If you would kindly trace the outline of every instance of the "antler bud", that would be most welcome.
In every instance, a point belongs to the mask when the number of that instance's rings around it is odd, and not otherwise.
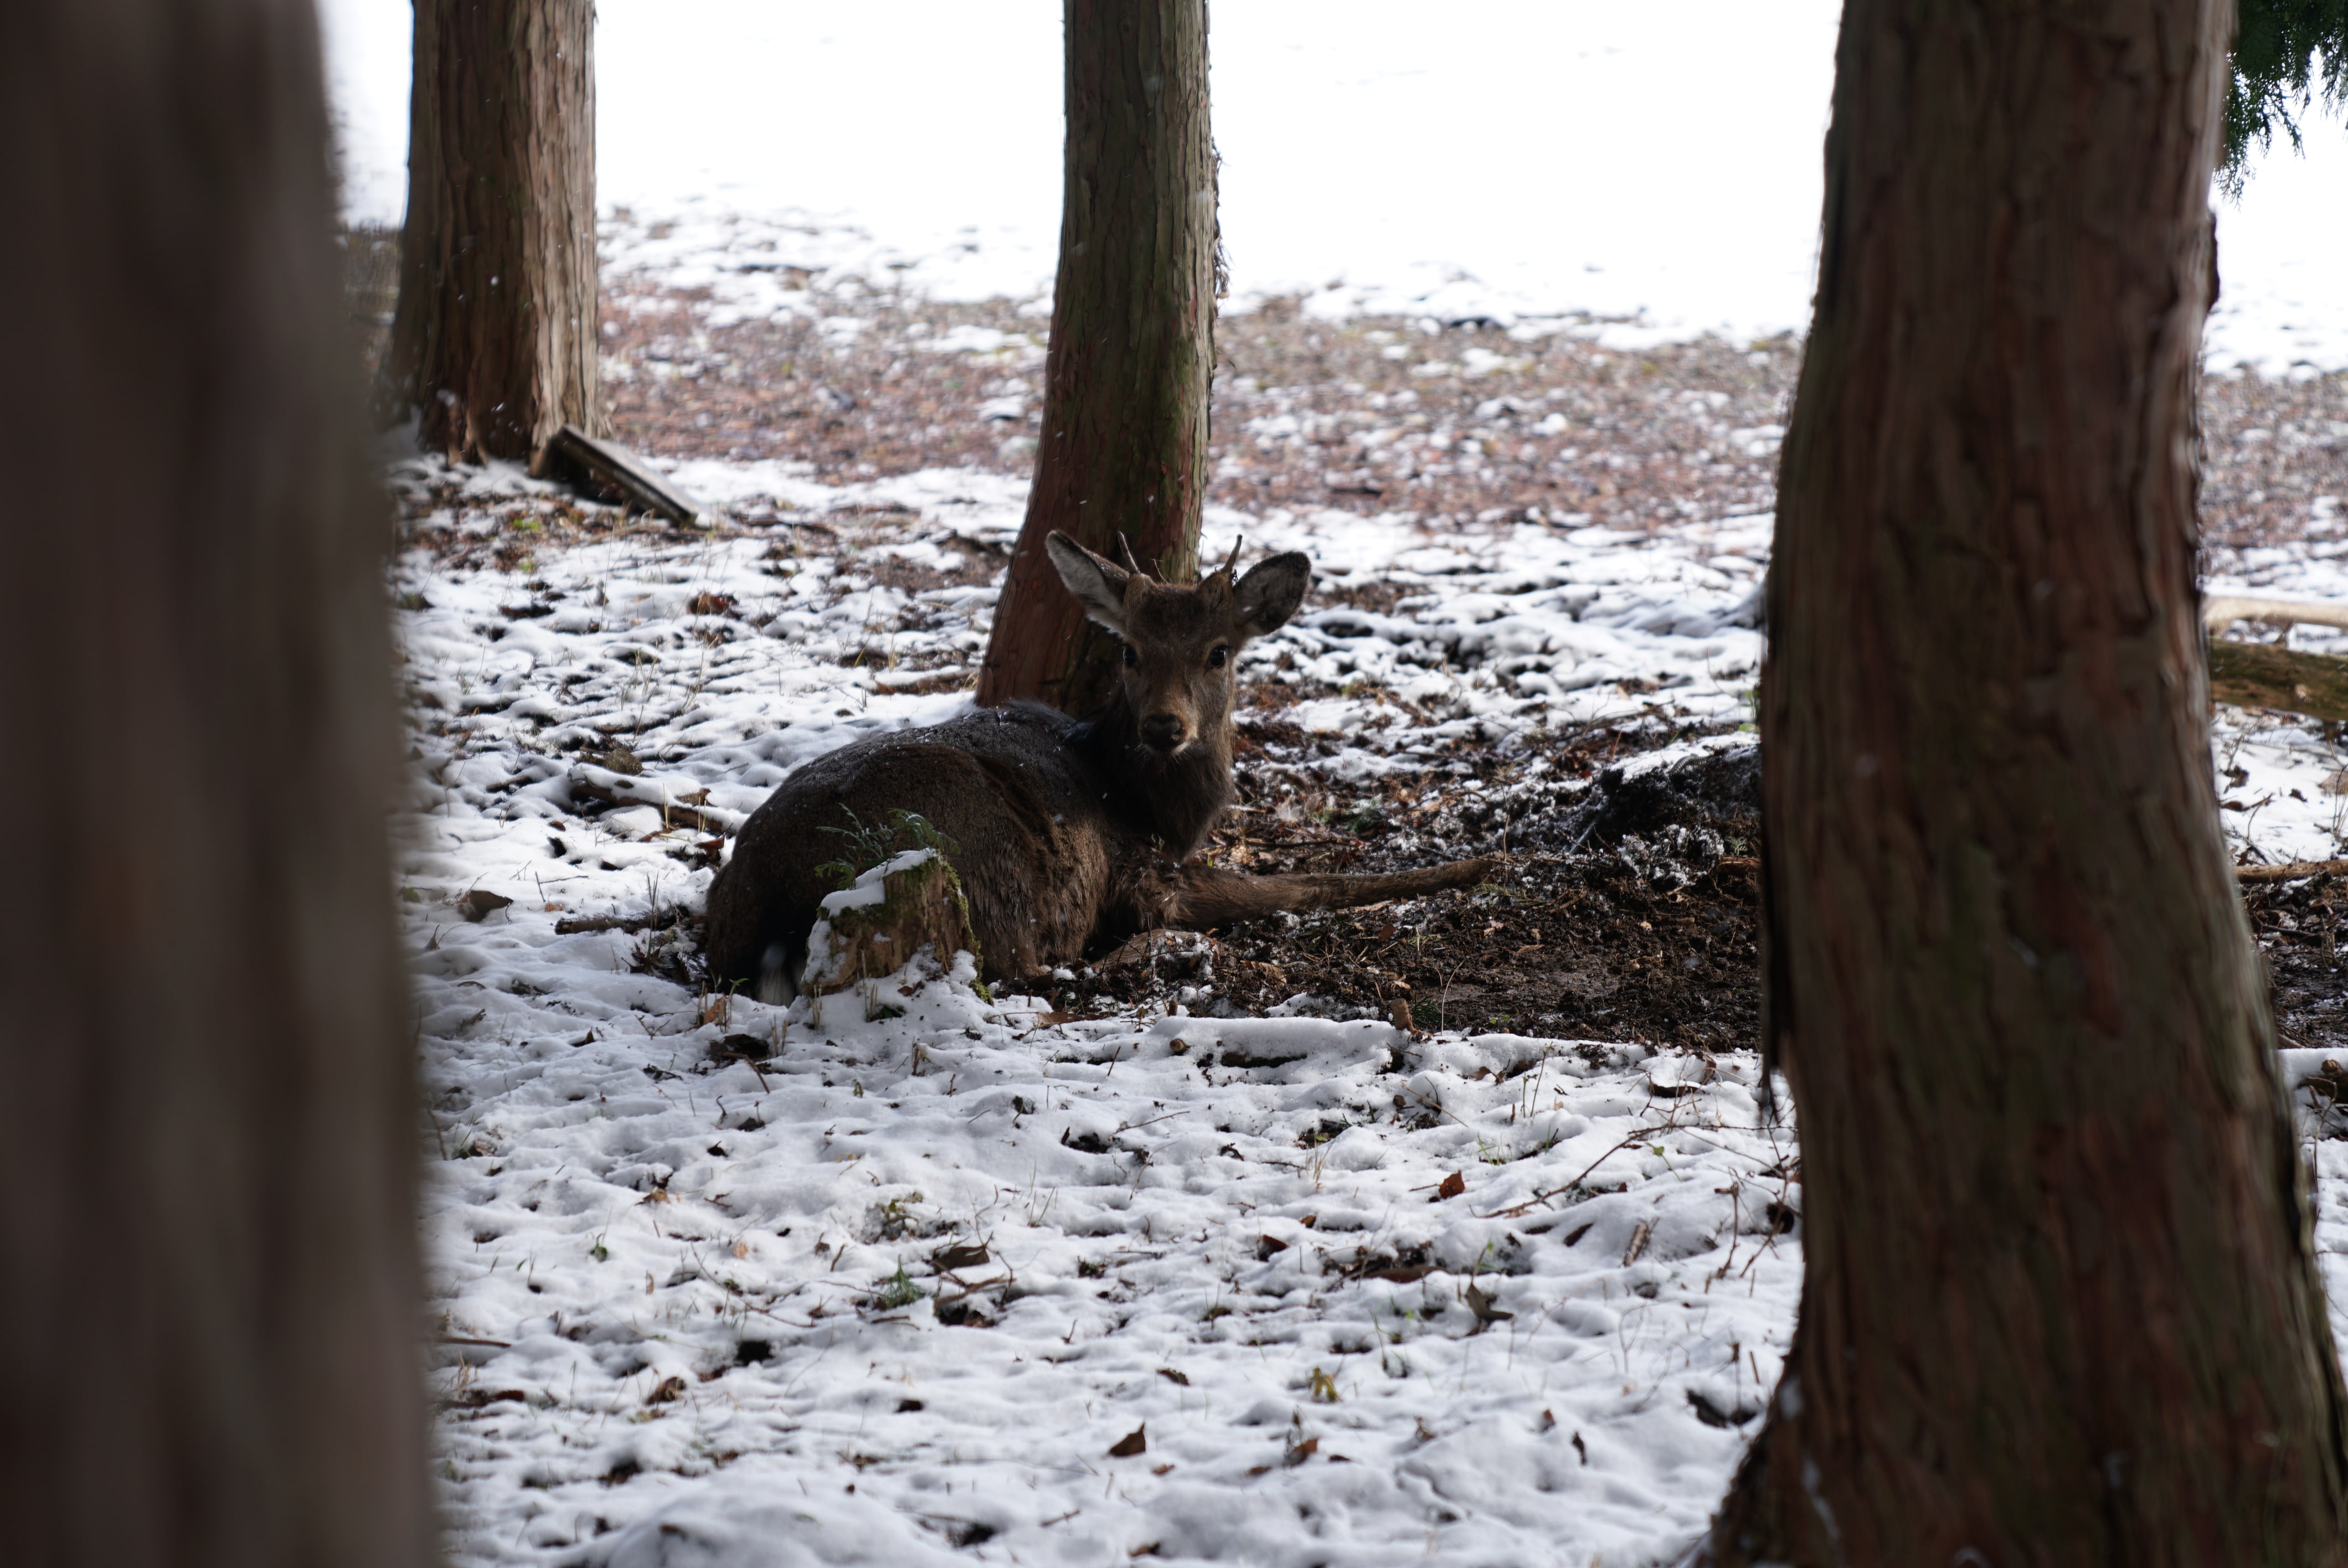
[[[1222,575],[1229,580],[1235,582],[1235,568],[1244,545],[1243,536],[1236,538],[1231,551],[1222,569]]]
[[[1145,578],[1154,575],[1138,562],[1128,537],[1121,532],[1117,535],[1117,544],[1124,563],[1128,569]]]

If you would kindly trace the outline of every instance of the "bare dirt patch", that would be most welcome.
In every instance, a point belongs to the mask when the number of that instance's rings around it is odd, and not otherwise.
[[[2348,911],[2348,886],[2335,876],[2321,876],[2298,882],[2249,885],[2244,890],[2246,910],[2271,976],[2276,1026],[2285,1046],[2348,1050],[2348,970],[2340,955],[2342,927]]]
[[[1751,1046],[1757,1023],[1758,789],[1750,748],[1738,748],[1715,765],[1683,767],[1643,797],[1620,782],[1622,765],[1676,738],[1669,725],[1596,727],[1500,750],[1462,744],[1425,773],[1389,778],[1375,794],[1333,793],[1299,764],[1303,746],[1261,742],[1240,764],[1241,800],[1206,851],[1216,863],[1255,872],[1395,870],[1437,857],[1499,853],[1505,867],[1487,887],[1361,909],[1261,921],[1204,935],[1165,933],[1141,938],[1066,981],[1038,983],[1071,1013],[1148,1001],[1254,1013],[1278,1008],[1321,1016],[1406,1019],[1416,1027],[1607,1039],[1712,1052]]]

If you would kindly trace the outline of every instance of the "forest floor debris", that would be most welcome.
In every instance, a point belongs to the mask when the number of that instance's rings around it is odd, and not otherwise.
[[[1772,460],[1796,345],[1707,343],[1613,354],[1563,329],[1526,339],[1493,323],[1322,322],[1275,308],[1224,323],[1210,548],[1304,548],[1322,576],[1303,614],[1244,659],[1241,802],[1209,852],[1245,869],[1375,869],[1505,852],[1492,885],[1396,906],[1152,938],[990,998],[935,970],[789,1010],[707,991],[695,917],[726,835],[791,766],[874,729],[936,721],[963,705],[1024,497],[1044,323],[1013,305],[932,307],[819,276],[747,271],[735,295],[615,278],[605,313],[620,436],[723,514],[714,532],[679,533],[504,470],[396,461],[403,547],[394,577],[417,771],[401,866],[422,1004],[445,1494],[459,1561],[650,1563],[671,1546],[720,1563],[1664,1562],[1702,1525],[1775,1378],[1798,1287],[1800,1192],[1792,1124],[1762,1119],[1756,1030],[1757,784],[1750,724]],[[2348,598],[2338,574],[2337,379],[2211,384],[2210,572],[2229,586]],[[2348,1243],[2337,883],[2318,878],[2250,890],[2322,1187],[2317,1241],[2329,1276]],[[2213,763],[2238,859],[2336,856],[2347,776],[2335,726],[2224,708]]]

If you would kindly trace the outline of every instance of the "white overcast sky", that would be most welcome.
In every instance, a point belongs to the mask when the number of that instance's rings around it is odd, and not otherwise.
[[[1225,0],[1212,8],[1212,108],[1223,172],[1221,217],[1238,292],[1347,285],[1380,300],[1463,274],[1496,301],[1540,311],[1644,312],[1657,324],[1753,334],[1805,323],[1818,215],[1820,148],[1830,87],[1837,0],[1459,0],[1440,8],[1391,0]],[[783,0],[598,0],[599,196],[606,207],[822,214],[910,252],[978,242],[956,289],[1028,295],[1048,283],[1056,236],[1060,171],[1060,5],[1056,0],[895,0],[888,5]],[[2314,125],[2305,158],[2281,149],[2260,161],[2242,203],[2219,205],[2223,300],[2210,333],[2214,357],[2348,365],[2348,132],[2327,119]],[[403,201],[410,11],[406,0],[321,0],[352,215],[396,222]]]

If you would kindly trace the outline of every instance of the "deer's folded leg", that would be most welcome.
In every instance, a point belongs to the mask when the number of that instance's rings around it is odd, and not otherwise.
[[[1414,871],[1387,874],[1251,876],[1207,867],[1184,867],[1179,872],[1165,907],[1169,925],[1199,928],[1282,912],[1348,907],[1418,896],[1447,888],[1471,886],[1488,878],[1498,863],[1492,857],[1480,857]]]

